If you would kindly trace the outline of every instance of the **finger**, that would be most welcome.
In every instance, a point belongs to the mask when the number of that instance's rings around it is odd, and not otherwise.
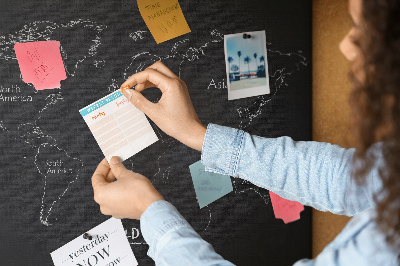
[[[106,182],[110,183],[114,181],[115,180],[115,176],[112,171],[109,171],[106,177]]]
[[[121,88],[125,88],[127,85],[130,88],[136,85],[137,84],[144,83],[148,81],[154,84],[155,87],[157,87],[164,93],[172,83],[173,79],[156,70],[151,68],[148,68],[143,71],[137,73],[128,78],[121,86]]]
[[[150,68],[156,70],[165,75],[171,78],[173,78],[177,79],[178,77],[165,65],[160,61],[158,61],[156,62],[147,68]]]
[[[122,161],[119,157],[115,156],[113,156],[110,160],[110,164],[111,170],[116,178],[118,179],[120,178],[124,178],[125,174],[128,172],[129,172],[122,163]]]
[[[107,184],[106,179],[107,176],[109,171],[110,171],[110,167],[106,159],[103,159],[98,166],[95,171],[92,177],[92,185],[94,189],[101,185]]]
[[[154,84],[148,81],[144,82],[146,83],[140,83],[135,86],[135,90],[139,92],[140,92],[148,88],[157,87]]]
[[[156,104],[151,102],[147,99],[139,92],[135,90],[131,89],[124,89],[123,92],[124,96],[137,108],[144,113],[150,117],[152,117],[152,114],[157,107]]]
[[[100,212],[104,215],[111,215],[111,213],[108,209],[108,208],[103,207],[105,206],[100,206]]]
[[[175,79],[179,79],[179,77],[174,74],[171,70],[160,61],[158,61],[156,62],[147,68],[153,69],[171,78]],[[146,83],[140,83],[135,86],[135,90],[140,92],[148,88],[155,87],[156,87],[152,82],[148,81],[144,82]]]

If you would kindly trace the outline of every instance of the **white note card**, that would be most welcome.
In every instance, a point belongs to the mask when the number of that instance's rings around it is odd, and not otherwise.
[[[79,111],[92,133],[108,162],[112,156],[119,156],[123,161],[127,159],[157,141],[158,138],[151,126],[144,113],[139,110],[119,91],[116,91],[91,104]]]
[[[87,232],[89,234],[93,237],[91,240],[86,239],[81,235],[65,245],[51,253],[52,260],[55,266],[134,266],[138,265],[137,261],[133,253],[125,233],[121,220],[113,218],[111,218]]]

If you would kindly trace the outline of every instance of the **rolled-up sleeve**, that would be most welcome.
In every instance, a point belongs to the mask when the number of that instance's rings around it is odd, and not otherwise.
[[[364,185],[359,187],[352,177],[352,158],[356,149],[347,149],[327,143],[308,141],[295,141],[289,137],[265,138],[251,135],[240,130],[216,125],[209,123],[203,144],[202,155],[202,162],[206,170],[239,178],[246,180],[260,187],[270,190],[282,197],[324,211],[351,216],[375,206],[373,194],[379,190],[381,186],[378,169],[373,169]]]

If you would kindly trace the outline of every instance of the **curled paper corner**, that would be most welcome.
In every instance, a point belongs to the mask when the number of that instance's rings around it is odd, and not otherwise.
[[[283,198],[270,191],[269,193],[270,195],[271,201],[276,219],[282,219],[285,224],[292,222],[293,222],[300,219],[300,213],[304,210],[304,206],[301,203],[293,201],[290,201]]]

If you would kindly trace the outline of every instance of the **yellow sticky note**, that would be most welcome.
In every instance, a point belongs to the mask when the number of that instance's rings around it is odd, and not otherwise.
[[[146,24],[154,38],[157,44],[158,44],[190,32],[190,29],[185,19],[178,1],[176,0],[157,0],[153,1],[145,0],[137,0],[139,10]]]

